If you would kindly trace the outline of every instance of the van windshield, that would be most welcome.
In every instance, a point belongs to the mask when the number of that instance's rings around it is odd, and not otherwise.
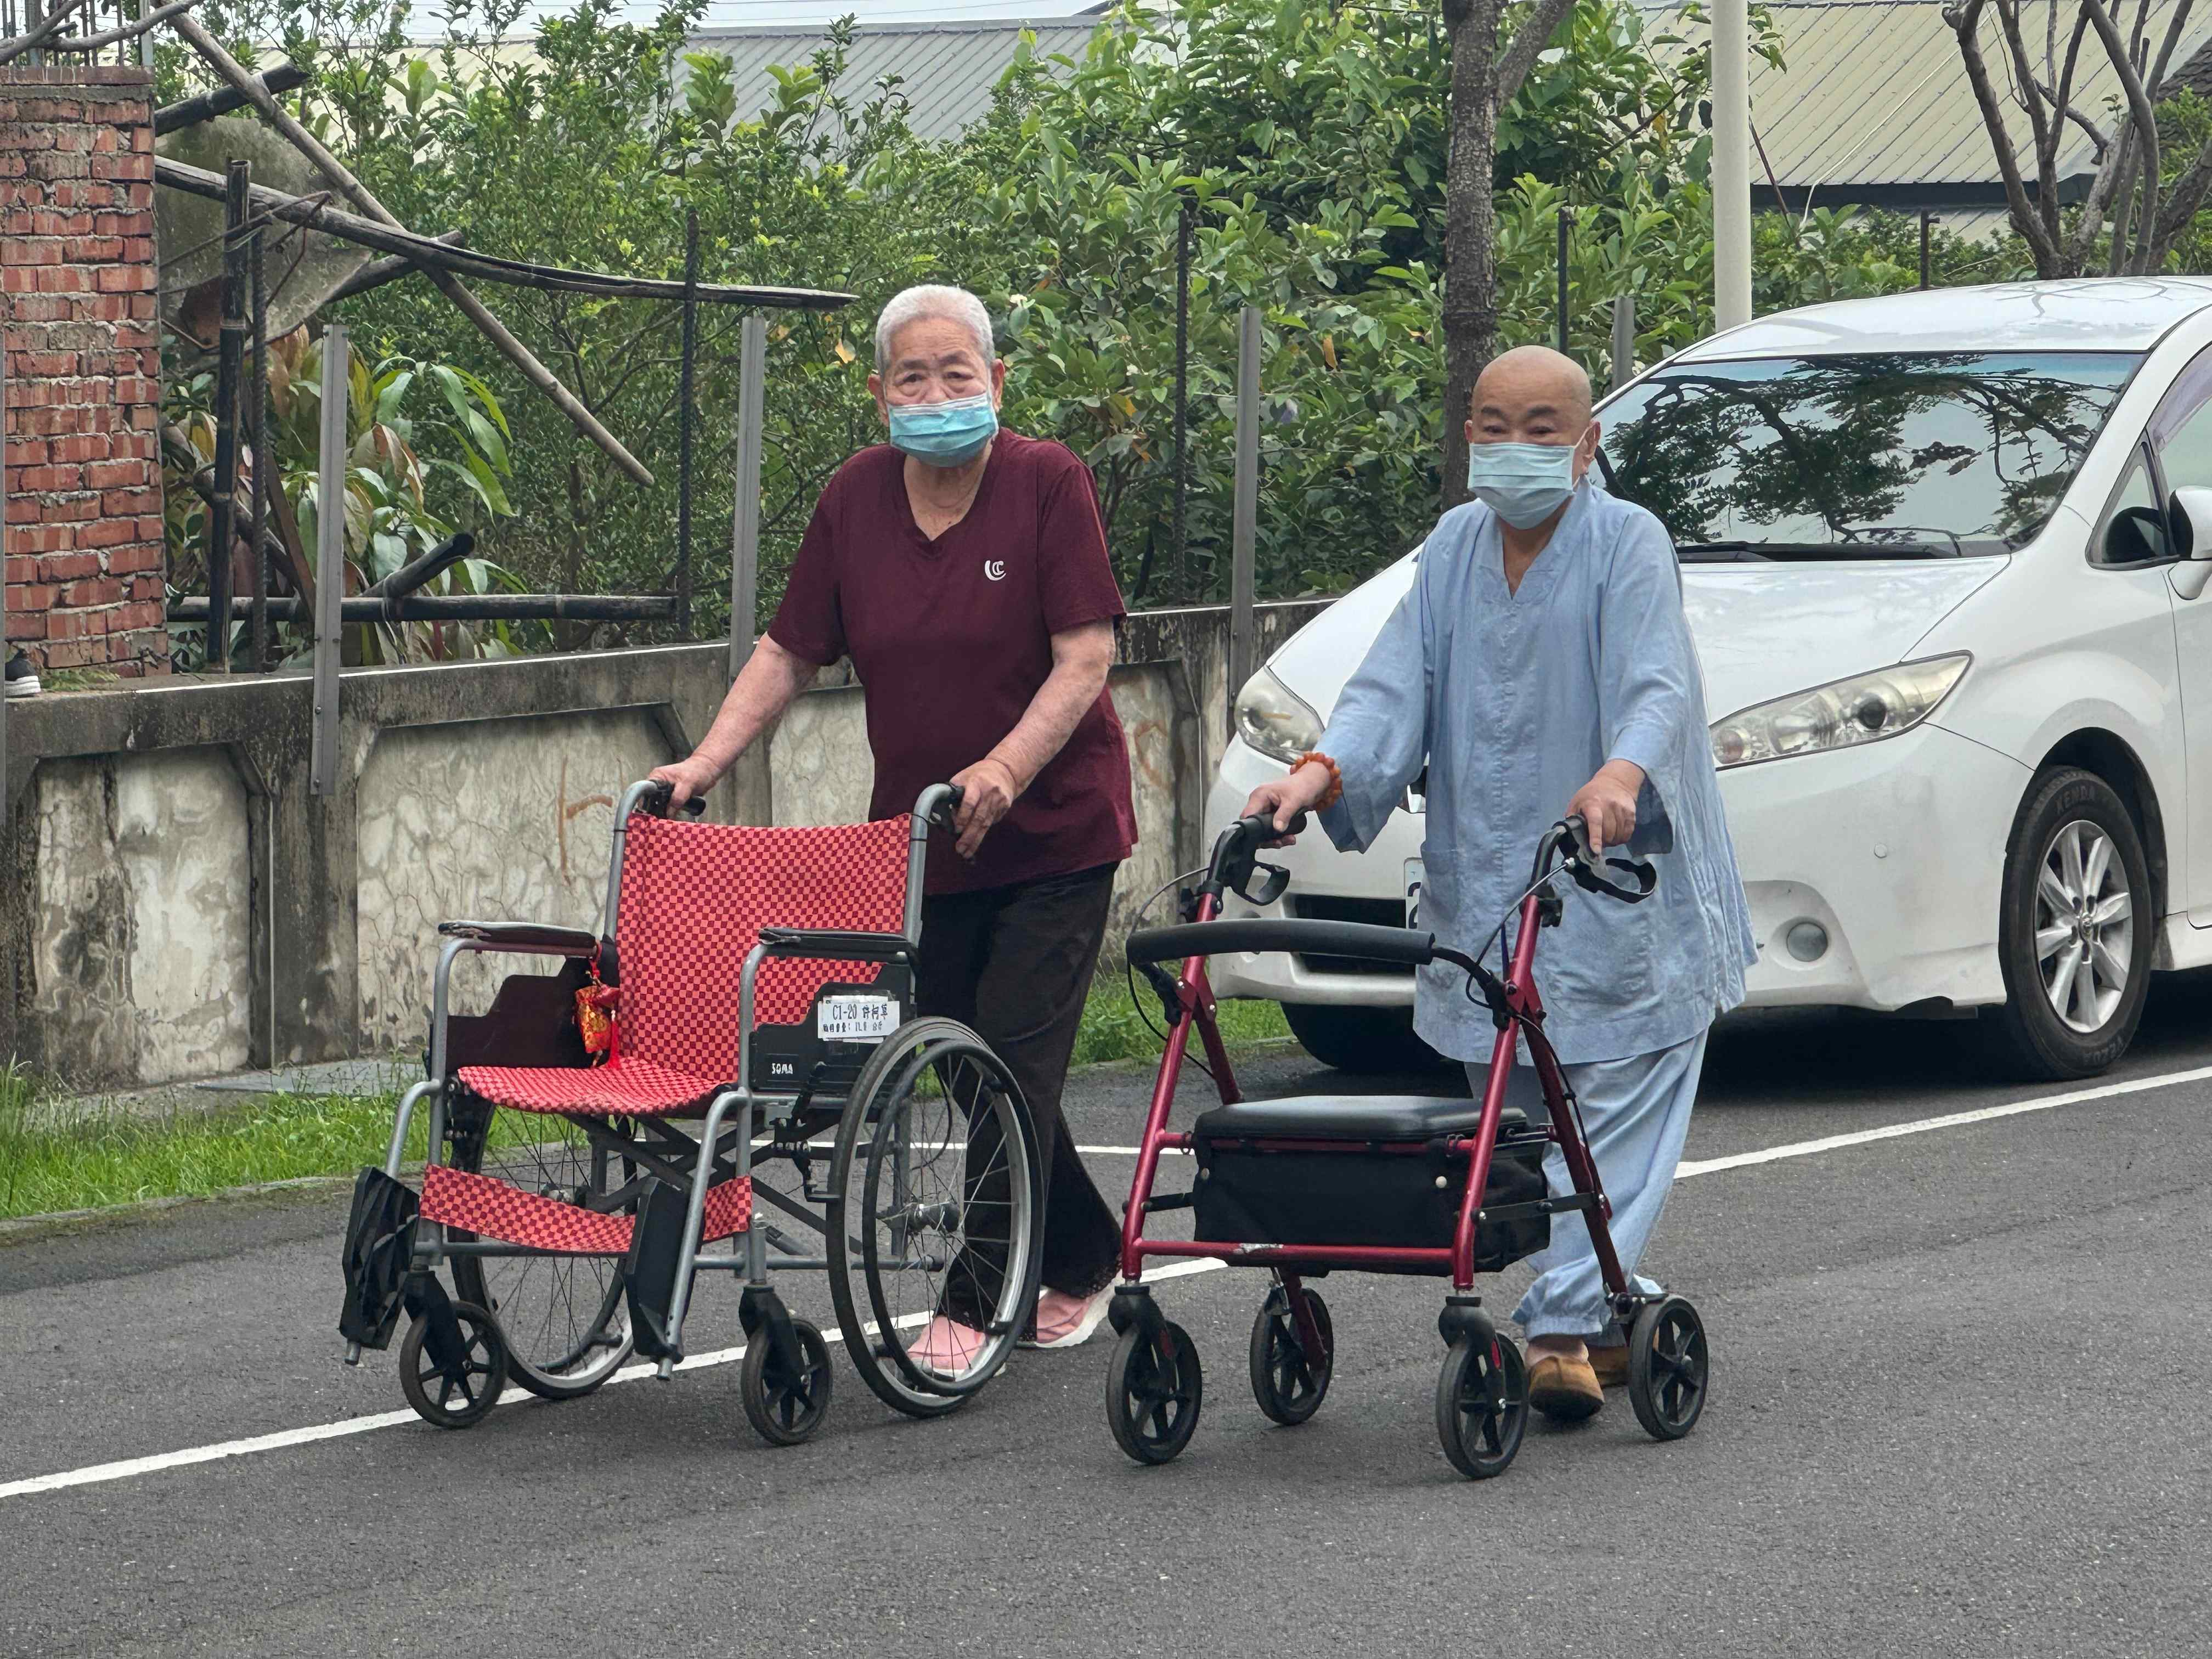
[[[2138,352],[1961,353],[1871,354],[1697,362],[1662,369],[1601,409],[1602,452],[1613,492],[1644,507],[1665,522],[1684,560],[1824,560],[1965,556],[2008,551],[2034,537],[2056,507],[2139,361]]]

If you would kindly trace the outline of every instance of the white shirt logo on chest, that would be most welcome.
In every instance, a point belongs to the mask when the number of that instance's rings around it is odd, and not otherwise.
[[[1003,562],[995,560],[985,562],[983,568],[987,579],[994,582],[1003,580],[1006,574],[1006,567]]]

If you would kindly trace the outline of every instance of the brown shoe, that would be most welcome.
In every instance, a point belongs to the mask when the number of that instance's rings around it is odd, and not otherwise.
[[[1579,1422],[1596,1413],[1603,1404],[1603,1391],[1596,1374],[1589,1363],[1550,1355],[1539,1358],[1528,1372],[1528,1400],[1532,1407],[1556,1422]]]
[[[1589,1365],[1602,1388],[1609,1389],[1626,1387],[1628,1380],[1628,1351],[1626,1344],[1609,1346],[1589,1346]]]

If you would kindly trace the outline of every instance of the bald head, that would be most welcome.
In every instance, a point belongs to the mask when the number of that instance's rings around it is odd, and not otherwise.
[[[1470,415],[1476,427],[1475,441],[1482,441],[1493,423],[1516,429],[1495,433],[1497,441],[1522,438],[1520,428],[1547,416],[1568,442],[1576,440],[1590,419],[1594,398],[1589,375],[1574,360],[1546,346],[1528,345],[1510,349],[1491,361],[1479,377],[1471,398]]]

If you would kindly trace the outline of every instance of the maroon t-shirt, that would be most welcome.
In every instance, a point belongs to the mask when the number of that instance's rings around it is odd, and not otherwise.
[[[933,542],[924,538],[907,500],[901,453],[885,445],[862,451],[838,471],[819,498],[769,636],[795,656],[824,666],[848,654],[861,683],[875,769],[872,813],[879,819],[910,810],[921,792],[984,758],[1018,724],[1051,672],[1053,635],[1123,614],[1089,469],[1065,446],[1000,432],[967,516]],[[932,833],[926,890],[935,894],[991,888],[1088,869],[1126,858],[1137,841],[1127,741],[1109,698],[1103,690],[1065,744],[988,835],[972,863],[957,858],[951,834]]]

